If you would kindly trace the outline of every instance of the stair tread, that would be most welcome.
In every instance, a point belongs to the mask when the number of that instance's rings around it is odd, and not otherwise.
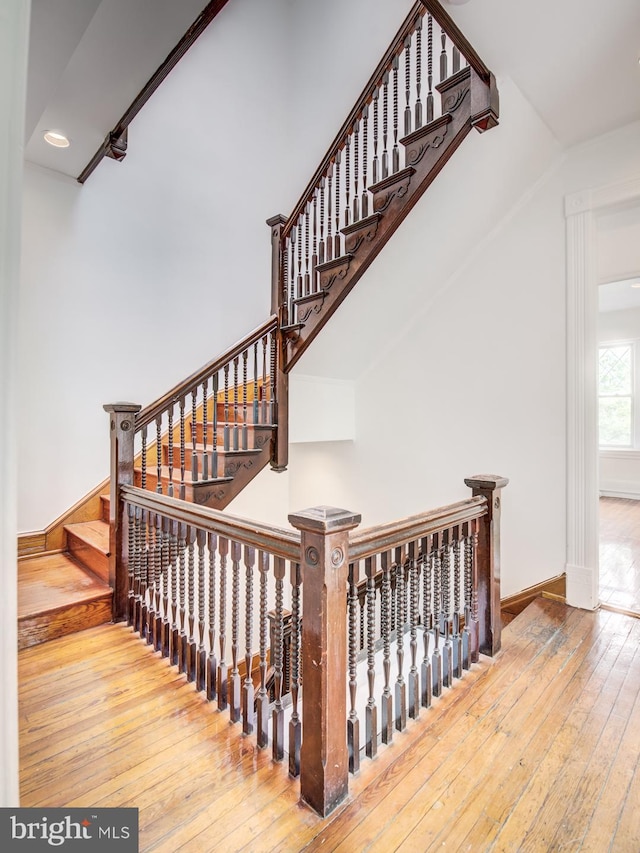
[[[106,556],[109,554],[109,526],[106,522],[99,520],[96,520],[65,525],[65,530],[101,552]]]
[[[55,611],[68,605],[111,596],[111,588],[93,573],[81,567],[72,556],[65,552],[48,552],[18,560],[18,619],[25,619],[35,614]]]

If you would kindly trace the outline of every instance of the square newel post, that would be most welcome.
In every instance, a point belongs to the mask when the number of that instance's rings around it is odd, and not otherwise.
[[[283,215],[279,214],[267,220],[267,224],[271,229],[272,260],[271,277],[271,314],[278,316],[278,327],[276,335],[276,363],[271,368],[275,370],[276,416],[277,429],[271,462],[272,469],[278,472],[286,470],[288,462],[288,375],[283,369],[285,361],[286,345],[281,327],[288,325],[286,283],[283,279],[282,248],[282,230],[288,219]]]
[[[113,590],[113,621],[122,621],[128,617],[128,551],[123,540],[124,521],[123,510],[119,497],[121,484],[133,485],[134,479],[134,454],[135,416],[142,406],[132,403],[122,402],[102,406],[110,414],[110,438],[111,442],[110,461],[110,511],[109,522],[110,526],[109,547],[109,583]]]
[[[301,798],[323,817],[328,814],[347,796],[349,765],[347,738],[347,604],[349,532],[360,523],[361,516],[345,510],[321,506],[289,515],[289,522],[301,531],[302,589],[303,593],[302,642],[303,699],[302,704],[302,741],[300,761]]]
[[[500,529],[501,507],[501,489],[509,483],[508,478],[495,475],[476,475],[465,480],[465,484],[472,489],[472,495],[487,497],[487,514],[480,519],[476,550],[478,611],[479,615],[479,651],[490,656],[494,655],[501,649],[500,573]]]

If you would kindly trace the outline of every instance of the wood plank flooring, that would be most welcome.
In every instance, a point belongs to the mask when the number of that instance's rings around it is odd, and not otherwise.
[[[640,614],[640,501],[620,498],[601,497],[599,501],[600,515],[600,567],[599,596],[602,603]]]
[[[616,613],[579,611],[552,600],[538,599],[504,629],[504,649],[494,662],[484,658],[434,706],[371,761],[363,760],[360,775],[351,781],[350,799],[323,821],[299,803],[299,784],[288,778],[286,765],[273,765],[269,751],[261,751],[178,674],[123,625],[105,625],[21,651],[19,656],[21,805],[26,806],[134,806],[140,809],[140,850],[144,853],[208,853],[212,851],[385,851],[574,851],[628,853],[640,850],[640,620]]]

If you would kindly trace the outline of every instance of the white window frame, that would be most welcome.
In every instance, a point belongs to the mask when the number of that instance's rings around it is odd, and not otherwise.
[[[601,349],[629,346],[631,350],[631,390],[630,395],[618,395],[631,397],[631,443],[627,445],[607,445],[599,443],[600,455],[612,458],[621,454],[625,456],[631,453],[640,452],[640,425],[639,420],[636,416],[637,402],[640,398],[640,347],[640,340],[635,339],[599,341],[598,345],[598,364]],[[599,413],[600,398],[604,396],[617,396],[615,395],[601,395],[599,387],[597,397]]]

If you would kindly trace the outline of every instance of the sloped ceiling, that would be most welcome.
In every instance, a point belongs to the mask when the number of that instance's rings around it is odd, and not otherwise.
[[[28,161],[77,177],[141,88],[204,8],[205,0],[32,0],[32,17],[25,144]],[[496,76],[510,76],[563,145],[571,145],[640,118],[640,0],[473,0],[463,3],[445,0],[444,5]],[[46,129],[63,131],[73,140],[70,148],[61,151],[51,148],[42,139]],[[412,0],[390,0],[399,6],[399,22]]]

